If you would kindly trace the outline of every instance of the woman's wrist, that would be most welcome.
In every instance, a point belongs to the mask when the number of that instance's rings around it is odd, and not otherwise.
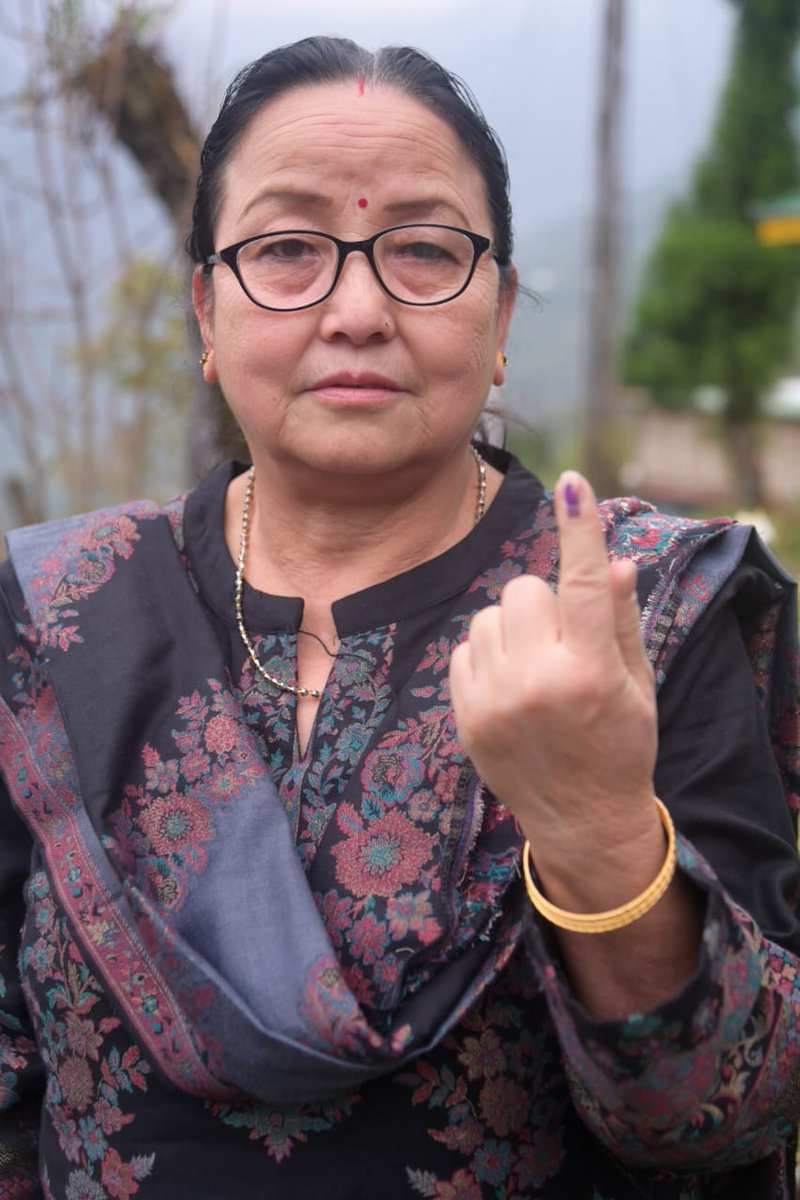
[[[533,878],[531,863],[530,843],[526,840],[522,855],[523,874],[527,891],[533,907],[547,920],[559,928],[577,933],[594,934],[610,932],[627,926],[639,920],[652,910],[665,894],[674,876],[676,865],[675,830],[670,814],[661,801],[656,799],[655,803],[666,837],[666,852],[659,871],[648,886],[623,904],[607,909],[587,913],[577,912],[556,906],[542,893]]]
[[[605,806],[599,819],[588,814],[570,822],[549,822],[544,830],[535,822],[523,823],[523,833],[530,844],[531,863],[539,889],[553,905],[570,912],[585,913],[601,912],[625,905],[648,889],[664,867],[669,841],[665,823],[659,814],[656,797],[652,795],[637,803],[624,815]]]

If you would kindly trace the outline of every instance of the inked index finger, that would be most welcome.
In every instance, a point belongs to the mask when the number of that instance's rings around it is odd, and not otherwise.
[[[576,649],[600,648],[606,641],[609,646],[615,641],[615,613],[604,530],[599,517],[595,495],[588,481],[576,471],[571,470],[563,473],[556,484],[554,497],[560,544],[560,574],[558,590],[559,621],[562,640]]]

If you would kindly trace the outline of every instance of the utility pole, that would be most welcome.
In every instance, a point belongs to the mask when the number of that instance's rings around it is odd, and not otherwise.
[[[626,0],[606,0],[603,22],[603,37],[599,104],[596,139],[596,188],[592,239],[588,329],[588,370],[585,413],[586,471],[598,494],[604,496],[616,495],[619,460],[618,433],[618,400],[619,390],[618,357],[621,320],[622,135],[624,76],[623,64],[626,14]]]

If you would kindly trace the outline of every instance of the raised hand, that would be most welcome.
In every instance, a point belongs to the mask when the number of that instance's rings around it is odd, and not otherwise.
[[[505,587],[500,604],[477,613],[466,641],[453,652],[450,673],[451,696],[460,737],[485,784],[515,814],[532,845],[536,865],[555,864],[568,853],[601,852],[640,836],[655,847],[655,863],[662,843],[651,789],[657,744],[656,706],[652,673],[642,645],[635,591],[635,567],[630,561],[609,561],[592,488],[577,472],[568,472],[558,481],[555,498],[561,553],[560,581],[557,594],[540,578],[525,576],[514,579]]]

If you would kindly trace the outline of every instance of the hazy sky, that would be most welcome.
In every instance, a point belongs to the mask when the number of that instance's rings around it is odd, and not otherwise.
[[[155,29],[204,133],[214,118],[223,90],[237,69],[270,48],[314,33],[339,33],[371,47],[406,43],[427,49],[468,83],[505,145],[509,161],[517,231],[523,241],[527,233],[587,212],[593,196],[593,139],[597,102],[601,23],[606,0],[171,0]],[[732,5],[725,0],[628,0],[626,143],[626,189],[632,196],[649,187],[681,189],[688,167],[707,140],[729,56],[733,24]],[[13,117],[3,112],[0,122],[0,160],[24,158],[27,147]],[[21,68],[20,45],[0,36],[0,61],[5,91],[13,90]],[[104,28],[115,0],[82,0],[92,24]],[[21,20],[0,0],[1,31]],[[27,0],[16,0],[23,12]]]
[[[593,133],[603,0],[239,0],[181,0],[164,28],[171,57],[200,113],[212,118],[223,86],[238,67],[273,46],[314,33],[341,33],[374,48],[383,44],[407,43],[425,48],[467,81],[506,146],[510,164],[517,225],[521,231],[586,208],[591,191]],[[728,59],[733,10],[725,0],[628,0],[627,171],[632,190],[675,177],[676,187],[707,135]]]

